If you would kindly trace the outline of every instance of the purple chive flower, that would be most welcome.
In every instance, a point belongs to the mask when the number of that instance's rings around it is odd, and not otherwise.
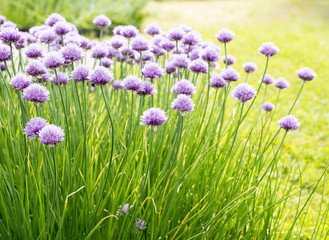
[[[121,216],[122,216],[126,215],[129,210],[133,207],[133,205],[129,207],[129,203],[126,203],[122,208],[122,210],[120,205],[120,207],[117,214],[119,214],[119,211]]]
[[[90,77],[90,81],[95,85],[104,85],[108,83],[113,80],[113,74],[106,68],[102,66],[98,66],[91,72]]]
[[[143,62],[148,61],[150,61],[152,58],[153,57],[153,53],[150,51],[143,51],[142,54],[142,60]],[[137,64],[138,63],[140,62],[140,53],[138,53],[136,52],[134,57]]]
[[[33,102],[38,106],[40,102],[41,103],[49,100],[49,93],[50,93],[47,89],[47,88],[40,84],[34,83],[36,84],[32,84],[28,87],[23,90],[23,98],[29,101]]]
[[[298,120],[295,116],[291,115],[288,115],[288,116],[281,118],[278,122],[281,128],[285,129],[287,131],[292,130],[290,131],[295,131],[299,128],[300,124]]]
[[[184,24],[182,24],[178,27],[186,33],[191,32],[192,31],[192,27],[188,26],[190,25]]]
[[[13,28],[10,27],[6,28],[1,28],[0,35],[0,40],[4,43],[10,45],[10,44],[15,43],[19,41],[21,37],[21,35],[18,29],[17,28]]]
[[[189,32],[185,35],[184,36],[182,39],[182,43],[186,45],[193,46],[194,46],[200,43],[201,41],[201,37],[199,33],[195,31],[190,31],[192,32]]]
[[[189,55],[190,60],[195,60],[200,58],[200,54],[201,52],[200,48],[196,48],[192,50]]]
[[[113,29],[113,34],[116,35],[121,35],[121,33],[123,26],[121,25],[117,26]]]
[[[268,42],[264,43],[260,46],[258,50],[259,52],[267,57],[270,57],[275,55],[279,52],[279,48],[278,47],[274,45],[275,44],[271,42]]]
[[[132,40],[131,47],[132,45],[132,49],[139,52],[148,50],[149,48],[149,44],[148,40],[142,35],[140,35],[138,36]]]
[[[92,47],[91,41],[85,37],[80,36],[79,39],[80,43],[80,47],[86,50],[89,49],[93,48]]]
[[[37,81],[40,82],[48,82],[50,77],[50,76],[49,72],[47,72],[41,75],[42,76],[37,76]]]
[[[53,147],[58,143],[64,141],[64,135],[65,137],[64,130],[57,126],[52,124],[47,124],[39,133],[39,141],[44,144],[51,146],[49,147]]]
[[[183,79],[179,81],[171,88],[171,92],[176,92],[174,93],[181,94],[190,95],[195,94],[195,87],[189,80]]]
[[[122,81],[118,80],[114,81],[113,80],[112,87],[112,88],[118,90],[123,88],[123,86]]]
[[[7,61],[11,59],[11,54],[10,47],[8,45],[2,44],[0,42],[0,62],[2,62]]]
[[[6,69],[6,67],[4,63],[0,61],[0,69],[1,71],[5,71]]]
[[[257,65],[255,63],[251,62],[247,62],[242,65],[243,69],[246,73],[252,73],[256,71],[257,67]]]
[[[227,83],[222,77],[219,73],[215,72],[214,71],[211,75],[209,84],[210,86],[211,87],[217,89],[217,90],[226,86],[227,84]]]
[[[126,41],[125,38],[119,35],[116,35],[112,37],[110,41],[111,46],[116,49],[118,49],[124,45]]]
[[[204,74],[208,73],[208,64],[204,61],[200,59],[196,59],[196,60],[191,61],[190,65],[189,63],[189,68],[192,72],[197,73],[206,73]]]
[[[107,48],[102,44],[98,44],[91,48],[92,53],[91,54],[92,58],[95,58],[100,59],[106,56],[107,54],[107,50],[106,52]]]
[[[239,83],[232,91],[232,96],[236,98],[242,102],[243,103],[247,102],[247,101],[252,99],[256,96],[256,92],[253,86],[250,85],[246,83]]]
[[[47,126],[47,123],[45,119],[38,117],[34,117],[36,118],[29,119],[31,120],[27,123],[25,128],[24,129],[25,134],[27,135],[29,139],[33,139],[38,136],[40,131],[46,126]]]
[[[288,81],[282,77],[280,77],[274,81],[274,86],[280,89],[285,89],[290,87],[290,85]]]
[[[14,43],[15,48],[17,49],[21,49],[25,47],[26,45],[26,39],[24,35],[22,34],[20,39],[19,41]]]
[[[70,32],[72,29],[69,23],[65,21],[59,21],[54,24],[53,28],[56,34],[62,36]]]
[[[61,52],[62,56],[65,60],[65,61],[70,63],[73,62],[80,60],[83,56],[83,49],[78,46],[75,44],[69,43],[61,49]]]
[[[143,81],[140,88],[137,90],[137,94],[141,96],[149,96],[153,95],[157,93],[157,89],[156,91],[154,84],[151,84],[153,83],[147,81]]]
[[[274,104],[273,104],[269,102],[264,102],[262,105],[262,110],[267,111],[265,112],[270,112],[274,110],[275,107]]]
[[[64,59],[60,53],[58,52],[49,52],[44,59],[44,63],[45,67],[49,68],[50,69],[55,69],[63,65],[64,65]]]
[[[176,67],[174,63],[171,61],[166,61],[165,65],[165,69],[166,73],[170,74],[171,73],[176,71]]]
[[[159,46],[161,46],[161,43],[166,40],[168,40],[167,38],[162,35],[158,35],[154,36],[151,40],[152,44]]]
[[[105,57],[101,59],[101,62],[102,66],[107,67],[105,68],[110,68],[112,66],[113,62],[110,58]]]
[[[174,42],[167,39],[164,39],[160,44],[161,47],[168,52],[172,51],[175,47],[175,43]]]
[[[222,28],[224,29],[222,29],[215,35],[218,41],[222,43],[227,43],[233,40],[233,39],[235,35],[235,33],[228,29]]]
[[[212,47],[207,47],[205,48],[204,48],[201,54],[201,57],[204,61],[209,62],[217,62],[219,59],[219,52],[216,48]]]
[[[53,29],[48,29],[41,31],[39,35],[39,38],[40,42],[48,44],[51,43],[56,40],[57,37],[55,31],[54,33]]]
[[[240,74],[234,69],[232,68],[228,68],[226,69],[222,69],[221,74],[222,78],[226,81],[230,82],[232,81],[236,81],[240,78]]]
[[[268,85],[273,83],[274,79],[271,75],[267,74],[266,73],[263,80],[263,84],[264,83]],[[262,79],[262,78],[261,76],[260,83]]]
[[[164,71],[163,70],[159,64],[154,62],[147,62],[143,68],[142,71],[142,75],[146,78],[153,79],[160,78],[164,75]]]
[[[4,24],[6,20],[6,17],[2,15],[0,15],[0,25]]]
[[[32,80],[30,79],[32,78],[22,73],[17,73],[12,79],[10,83],[14,89],[21,91],[29,86]]]
[[[180,54],[178,55],[174,55],[173,62],[174,65],[178,68],[188,68],[188,67],[190,63],[190,61],[188,57],[186,57],[188,56],[184,54]]]
[[[159,34],[160,34],[161,30],[160,26],[158,24],[154,23],[151,23],[145,27],[144,32],[148,34],[149,35],[153,36]]]
[[[45,22],[48,26],[53,26],[58,22],[62,21],[62,22],[67,20],[64,17],[57,13],[51,13],[53,14],[49,15]]]
[[[38,60],[34,60],[30,62],[27,67],[25,71],[30,75],[33,76],[38,76],[46,73],[47,71],[46,67]]]
[[[150,51],[155,55],[157,56],[161,56],[166,54],[166,50],[165,50],[161,47],[157,45],[153,44],[151,47]]]
[[[234,56],[228,54],[227,57],[227,65],[233,65],[235,63],[236,59]],[[225,55],[222,59],[223,63],[226,63],[226,60]]]
[[[137,36],[135,35],[137,35],[139,31],[138,30],[135,26],[127,25],[129,26],[123,26],[121,27],[121,31],[120,31],[122,36],[129,39],[135,37]]]
[[[136,221],[136,225],[137,233],[141,231],[147,227],[145,226],[146,224],[144,220],[138,219]]]
[[[317,75],[313,70],[308,67],[304,67],[306,68],[302,68],[296,71],[297,76],[302,80],[305,81],[310,81],[314,79]]]
[[[89,80],[89,69],[88,67],[84,65],[81,65],[76,68],[75,69],[72,73],[72,79],[79,82],[80,81],[85,81]]]
[[[141,117],[141,125],[148,125],[152,126],[155,131],[157,128],[157,126],[164,124],[167,120],[168,119],[166,115],[165,111],[162,110],[158,108],[151,108],[147,110],[146,110]]]
[[[105,28],[111,25],[111,20],[106,16],[104,15],[100,15],[98,16],[93,20],[93,24],[94,24],[99,27],[101,28]]]
[[[123,89],[134,91],[138,91],[142,86],[143,82],[138,76],[130,75],[123,79],[122,85],[123,84]]]
[[[2,28],[16,28],[17,26],[15,23],[7,20],[8,21],[5,21],[1,27]]]
[[[51,82],[55,84],[56,85],[58,85],[59,82],[59,85],[64,85],[68,83],[69,79],[69,78],[66,73],[62,72],[57,72],[57,78],[56,75],[53,75],[51,79]]]
[[[178,95],[176,99],[174,99],[171,105],[172,108],[180,112],[181,115],[184,116],[186,112],[190,112],[194,111],[194,107],[195,105],[190,97],[186,95],[182,94],[180,95]]]
[[[43,49],[41,45],[33,43],[35,44],[30,44],[26,50],[25,53],[28,58],[38,58],[43,56]]]
[[[180,28],[176,27],[171,29],[168,31],[168,38],[173,41],[178,41],[182,39],[184,35],[184,31]]]

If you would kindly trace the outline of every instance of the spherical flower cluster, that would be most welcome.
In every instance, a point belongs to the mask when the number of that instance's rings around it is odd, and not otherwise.
[[[49,52],[44,59],[44,63],[45,67],[49,68],[50,69],[55,69],[63,65],[64,65],[64,59],[60,53],[58,52]]]
[[[71,28],[71,26],[67,23],[69,22],[63,21],[58,21],[60,22],[56,22],[53,27],[54,31],[57,35],[64,35],[70,32]]]
[[[81,65],[76,68],[75,69],[72,73],[72,79],[79,82],[80,81],[85,81],[89,80],[89,69],[88,67],[84,65]]]
[[[158,24],[154,23],[151,23],[145,27],[144,32],[148,34],[149,35],[153,36],[159,34],[160,34],[161,30],[160,26]]]
[[[170,39],[164,39],[160,44],[161,47],[168,52],[172,51],[175,47],[175,43],[174,42],[169,40]]]
[[[176,27],[171,29],[168,31],[168,38],[173,41],[178,41],[182,39],[184,35],[184,31],[180,28]]]
[[[51,13],[53,14],[49,15],[45,22],[48,26],[54,26],[57,22],[62,21],[66,21],[66,19],[64,17],[57,13]]]
[[[103,28],[107,27],[111,25],[111,21],[107,16],[103,15],[100,15],[96,17],[93,21],[94,24],[99,27]]]
[[[131,47],[132,45],[132,49],[139,52],[148,50],[149,48],[149,44],[148,40],[142,35],[140,35],[138,36],[132,40]]]
[[[26,56],[30,58],[38,58],[43,56],[43,51],[42,46],[39,45],[34,43],[34,44],[29,45],[25,52]]]
[[[166,73],[170,74],[171,73],[176,71],[176,67],[174,63],[171,61],[166,61],[165,65],[165,69]]]
[[[112,66],[113,62],[110,58],[105,57],[101,59],[101,62],[102,66],[107,67],[105,68],[110,68]]]
[[[90,77],[90,81],[95,85],[104,85],[108,83],[113,80],[113,74],[106,68],[102,66],[98,66],[91,72]]]
[[[61,52],[62,56],[66,61],[67,62],[71,63],[76,61],[81,60],[81,59],[83,55],[83,49],[76,45],[77,44],[69,43],[61,49]]]
[[[136,221],[136,225],[137,233],[141,231],[147,227],[145,226],[146,224],[144,220],[138,219]]]
[[[42,129],[39,133],[39,138],[40,142],[51,147],[53,147],[58,143],[63,141],[64,139],[65,133],[64,135],[64,130],[57,126],[52,124],[49,124],[42,128]]]
[[[57,38],[56,33],[52,30],[54,29],[46,29],[48,30],[44,30],[40,32],[39,37],[40,42],[50,44],[48,43],[52,43]]]
[[[274,81],[274,86],[280,89],[285,89],[290,87],[290,85],[288,81],[282,77],[280,77]]]
[[[11,55],[10,48],[8,45],[2,44],[0,42],[0,62],[2,62],[7,61],[11,59]]]
[[[31,83],[31,77],[28,76],[22,73],[17,73],[12,79],[10,83],[14,89],[21,91],[22,90],[28,87]]]
[[[264,83],[268,85],[273,83],[274,79],[271,75],[267,74],[266,73],[263,80],[263,84]],[[260,81],[260,83],[262,79],[261,77]]]
[[[228,29],[224,29],[226,28],[222,29],[215,35],[218,41],[222,43],[227,43],[233,40],[233,39],[235,35],[235,33]]]
[[[193,46],[194,46],[200,43],[201,42],[201,38],[199,33],[194,31],[191,31],[184,35],[184,37],[182,39],[182,43],[186,45]]]
[[[6,17],[2,15],[0,15],[0,25],[4,24],[6,20]]]
[[[190,52],[189,56],[190,60],[195,60],[200,58],[200,54],[201,52],[200,48],[195,48]]]
[[[147,62],[143,68],[142,71],[142,75],[146,78],[153,79],[160,78],[164,75],[164,71],[163,70],[159,64],[154,62]]]
[[[5,71],[6,69],[6,65],[4,63],[0,61],[0,69],[1,71]]]
[[[204,61],[211,62],[217,62],[219,59],[219,52],[216,48],[212,47],[206,47],[206,49],[205,47],[201,53],[201,57]]]
[[[91,53],[92,58],[95,58],[100,59],[106,56],[107,55],[106,48],[105,46],[101,44],[98,44],[93,47],[92,46]]]
[[[29,75],[34,76],[38,76],[47,73],[47,70],[45,66],[38,60],[32,60],[28,65],[25,70]]]
[[[275,105],[269,102],[264,102],[262,105],[262,110],[267,111],[265,112],[270,112],[274,110],[275,106]]]
[[[227,82],[223,79],[219,73],[215,72],[214,71],[211,75],[209,85],[210,83],[210,87],[217,89],[219,89],[225,87],[227,84]]]
[[[147,81],[143,81],[140,88],[137,90],[137,94],[141,96],[148,96],[153,95],[157,93],[157,89],[156,91],[154,84],[150,83],[152,82]]]
[[[236,59],[234,56],[228,54],[227,57],[225,57],[225,55],[222,59],[223,63],[226,63],[226,58],[227,58],[227,65],[233,65],[235,63]]]
[[[251,62],[247,62],[242,65],[243,69],[246,73],[254,73],[256,71],[257,67],[257,65],[255,63]]]
[[[47,126],[47,123],[45,119],[38,117],[34,117],[36,118],[29,119],[31,120],[27,123],[25,128],[24,129],[25,134],[27,135],[29,139],[33,139],[38,136],[40,131],[46,126]]]
[[[298,120],[295,116],[291,115],[288,115],[288,116],[281,118],[278,122],[281,128],[285,129],[287,131],[292,130],[290,131],[295,131],[299,128],[300,124]]]
[[[143,51],[142,54],[142,60],[143,62],[152,60],[153,54],[151,51]],[[140,63],[140,53],[137,53],[136,51],[134,58],[135,56],[135,61],[136,63]]]
[[[165,111],[162,110],[158,108],[151,108],[147,110],[146,110],[141,117],[141,125],[148,125],[152,126],[155,131],[157,127],[158,126],[164,124],[167,120],[168,119],[166,115]]]
[[[0,40],[4,43],[9,45],[10,44],[15,43],[19,41],[21,37],[21,35],[18,29],[16,28],[10,28],[12,27],[4,28],[2,26],[0,33]]]
[[[125,38],[119,35],[116,35],[112,37],[110,41],[111,46],[116,49],[118,49],[124,45],[126,40],[125,39]]]
[[[122,26],[120,30],[121,30],[120,32],[122,36],[129,39],[135,37],[138,33],[138,29],[134,26],[129,25],[127,26]]]
[[[174,55],[173,62],[174,65],[178,68],[188,68],[190,61],[186,55],[184,54],[180,54],[178,55]]]
[[[49,93],[50,93],[47,89],[47,88],[40,84],[34,83],[36,84],[32,84],[28,87],[23,90],[23,98],[29,101],[33,102],[37,105],[40,103],[44,102],[49,100]]]
[[[259,52],[267,57],[270,57],[275,55],[279,52],[279,48],[271,42],[266,42],[265,44],[264,42],[258,50]]]
[[[133,75],[130,75],[123,79],[123,80],[122,84],[124,89],[134,91],[136,91],[142,87],[142,85],[143,81],[137,76]]]
[[[190,95],[195,94],[195,87],[189,80],[183,79],[179,81],[171,88],[171,92],[176,92],[174,93],[181,94]]]
[[[201,59],[198,59],[191,61],[189,65],[189,68],[191,72],[198,73],[206,73],[204,74],[208,73],[208,64],[204,61]]]
[[[313,70],[308,67],[304,67],[306,68],[302,68],[296,71],[297,76],[302,80],[305,81],[310,81],[314,79],[317,75],[316,74]]]
[[[186,112],[190,112],[194,111],[194,107],[195,105],[190,97],[186,95],[182,94],[180,95],[178,95],[176,99],[174,99],[171,105],[172,108],[180,112],[182,116],[184,116]]]
[[[222,69],[221,74],[222,78],[226,81],[230,81],[229,82],[233,81],[237,81],[240,77],[240,75],[235,69],[231,68],[226,68],[228,69]]]
[[[118,90],[118,89],[122,89],[123,87],[122,81],[118,80],[114,81],[113,80],[112,87],[112,88]]]
[[[247,101],[252,99],[256,96],[256,92],[253,86],[250,85],[246,83],[239,83],[232,91],[232,96],[236,98],[242,102],[243,103],[247,102]]]
[[[58,85],[59,82],[59,85],[64,85],[68,83],[69,79],[69,78],[66,73],[62,72],[57,72],[57,76],[55,75],[52,76],[51,81],[53,83],[56,85]]]

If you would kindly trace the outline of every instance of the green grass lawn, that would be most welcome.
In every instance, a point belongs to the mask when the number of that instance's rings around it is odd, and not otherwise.
[[[329,1],[324,1],[177,1],[168,2],[150,2],[146,9],[150,14],[144,23],[156,22],[162,26],[164,30],[183,24],[187,24],[202,34],[204,40],[216,41],[214,35],[222,28],[229,28],[236,33],[235,39],[229,44],[228,52],[237,58],[234,67],[242,73],[242,64],[247,61],[253,61],[259,66],[255,74],[249,76],[249,82],[255,86],[262,75],[265,63],[264,58],[258,53],[257,49],[263,42],[272,41],[280,48],[279,54],[271,59],[268,71],[274,78],[285,77],[290,83],[290,88],[282,92],[281,99],[285,99],[278,108],[277,118],[285,114],[288,110],[300,87],[300,81],[297,77],[295,71],[302,67],[311,67],[317,74],[315,81],[307,84],[295,109],[294,114],[301,121],[301,128],[287,139],[281,159],[282,174],[288,169],[295,168],[299,165],[303,172],[303,179],[293,179],[296,183],[296,190],[300,185],[305,186],[316,181],[323,171],[324,167],[328,163],[327,156],[329,152],[329,87],[328,83],[329,67],[327,56],[329,49]],[[311,230],[317,218],[322,192],[322,187],[314,196],[311,206],[306,215],[305,226]],[[294,215],[299,195],[290,200],[286,210],[288,216]],[[272,85],[269,91],[270,99],[275,102],[276,92]],[[324,198],[327,204],[329,197],[328,182]],[[303,193],[301,198],[307,199],[307,194]],[[287,225],[291,224],[287,221]]]

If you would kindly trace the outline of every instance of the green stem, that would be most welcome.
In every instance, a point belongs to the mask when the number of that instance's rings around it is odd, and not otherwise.
[[[303,89],[304,85],[304,82],[301,86],[301,87],[293,104],[288,113],[288,115],[291,113],[300,95]]]
[[[16,75],[16,72],[14,62],[14,58],[13,53],[12,44],[10,44],[11,58],[12,67],[13,71],[13,74]]]

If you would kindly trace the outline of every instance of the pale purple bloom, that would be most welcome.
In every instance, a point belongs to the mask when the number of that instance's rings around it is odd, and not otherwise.
[[[107,67],[105,68],[110,68],[112,66],[113,62],[110,58],[105,57],[101,59],[101,62],[102,66]]]
[[[26,68],[26,70],[25,70],[29,75],[34,76],[38,76],[46,73],[47,71],[46,67],[43,64],[43,63],[38,60],[34,60],[30,62]]]
[[[197,73],[206,73],[204,74],[208,73],[208,66],[207,62],[204,61],[200,59],[196,59],[196,60],[191,61],[189,65],[189,68],[192,72]]]
[[[159,34],[160,34],[161,30],[161,28],[158,24],[154,23],[151,23],[145,27],[144,32],[152,36]]]
[[[11,59],[11,54],[10,47],[7,45],[0,43],[0,62],[2,62],[7,61]]]
[[[130,75],[123,79],[123,88],[127,90],[136,91],[137,91],[142,87],[143,81],[137,76],[134,75]]]
[[[31,34],[26,32],[24,32],[25,37],[28,44],[37,43],[37,38]]]
[[[107,48],[102,44],[98,44],[93,47],[92,46],[91,52],[92,50],[91,54],[92,58],[95,58],[100,59],[106,56],[107,56]]]
[[[275,107],[274,104],[273,104],[269,102],[264,102],[262,105],[262,110],[269,112],[273,111]]]
[[[120,30],[122,36],[129,39],[129,38],[136,37],[136,35],[137,35],[139,31],[138,30],[135,26],[129,25],[127,26],[122,26]]]
[[[142,60],[143,62],[152,60],[153,54],[151,51],[143,51],[142,54]],[[136,52],[134,56],[136,63],[139,63],[140,61],[140,53],[138,53]]]
[[[219,73],[215,72],[214,71],[211,75],[209,84],[210,86],[211,87],[217,89],[217,90],[226,86],[227,84],[227,83],[222,77]]]
[[[17,26],[14,22],[10,21],[6,20],[8,21],[6,21],[2,24],[1,28],[16,28]]]
[[[50,69],[55,69],[63,65],[64,65],[64,59],[61,54],[62,53],[56,52],[49,52],[44,59],[44,63],[45,67],[49,68]]]
[[[78,46],[75,44],[69,43],[61,49],[61,53],[63,58],[69,63],[74,62],[80,60],[83,56],[83,49]]]
[[[107,49],[107,57],[110,58],[111,58],[115,57],[117,53],[117,49],[116,49],[111,46],[110,45]]]
[[[274,79],[271,75],[267,74],[266,73],[263,80],[263,84],[264,83],[268,85],[273,83]],[[260,83],[262,79],[261,77],[260,81]]]
[[[0,69],[1,71],[5,71],[6,69],[6,67],[4,63],[0,61]]]
[[[44,144],[51,146],[49,147],[53,147],[58,143],[64,141],[64,135],[65,137],[64,130],[57,126],[52,124],[49,124],[42,128],[42,129],[39,133],[39,141]]]
[[[64,17],[57,13],[51,13],[53,14],[49,15],[45,22],[48,26],[52,26],[56,24],[58,22],[62,21],[66,21],[66,19]]]
[[[6,17],[2,15],[0,15],[0,25],[4,24],[6,20]]]
[[[152,44],[156,45],[161,46],[161,43],[166,40],[168,40],[165,36],[161,35],[158,35],[154,36],[151,40]]]
[[[133,207],[133,205],[129,207],[129,203],[126,203],[122,208],[121,210],[121,205],[119,211],[120,211],[120,215],[122,216],[126,215],[129,210]]]
[[[291,115],[288,115],[288,116],[281,118],[278,122],[281,128],[285,129],[287,131],[292,130],[290,131],[295,131],[299,128],[300,124],[298,120],[295,116]]]
[[[158,108],[151,108],[147,110],[146,110],[141,117],[141,125],[150,125],[152,126],[155,131],[157,127],[158,126],[164,124],[167,120],[168,119],[166,115],[165,111],[162,110]]]
[[[252,73],[256,71],[257,67],[257,65],[255,63],[251,62],[247,62],[242,65],[243,69],[246,73]]]
[[[76,81],[85,81],[89,80],[89,69],[88,67],[84,65],[81,65],[74,69],[74,71],[72,73],[72,79]]]
[[[33,102],[38,105],[38,104],[49,100],[49,93],[50,93],[47,89],[47,88],[40,84],[34,83],[36,84],[32,84],[28,87],[23,90],[23,98],[29,101]]]
[[[41,45],[37,44],[33,43],[35,44],[30,44],[26,50],[25,53],[27,57],[32,58],[38,58],[43,56],[43,49]]]
[[[102,66],[98,66],[91,72],[90,77],[90,81],[96,85],[104,85],[108,83],[113,80],[113,74],[106,68]]]
[[[168,38],[173,41],[178,41],[182,39],[184,35],[184,31],[180,28],[176,27],[171,29],[168,31]]]
[[[39,37],[40,42],[46,43],[48,44],[56,40],[57,37],[55,33],[52,29],[46,29],[48,30],[44,30],[40,32]]]
[[[111,46],[116,49],[118,49],[124,45],[126,41],[127,40],[123,37],[119,35],[116,35],[112,37],[110,41]]]
[[[164,75],[164,71],[158,63],[152,62],[147,62],[143,68],[142,71],[142,75],[146,78],[153,79],[160,78]]]
[[[228,29],[222,28],[224,29],[222,29],[215,35],[218,41],[222,43],[227,43],[233,40],[233,39],[235,35],[235,33]]]
[[[68,22],[64,21],[58,21],[60,22],[56,22],[53,27],[54,31],[57,35],[64,35],[70,32],[72,29],[71,25]]]
[[[174,55],[173,60],[172,60],[174,65],[178,68],[188,68],[188,67],[190,63],[190,61],[188,57],[186,57],[188,56],[184,54],[180,54],[178,55]]]
[[[179,24],[179,28],[185,32],[186,33],[191,32],[192,31],[192,27],[188,26],[190,25],[185,24],[181,24],[180,26]]]
[[[128,51],[128,47],[127,46],[123,46],[120,50],[122,55],[125,57],[127,56],[127,53],[129,57],[133,58],[135,54],[135,52],[131,47],[130,45],[129,49],[129,53]]]
[[[86,50],[86,49],[90,49],[92,48],[92,44],[90,40],[85,37],[81,36],[79,37],[80,47],[82,48]]]
[[[285,89],[290,87],[290,85],[288,81],[282,77],[280,77],[274,81],[274,86],[280,89]]]
[[[21,37],[21,35],[18,29],[16,28],[1,28],[0,35],[0,40],[4,43],[9,45],[13,43],[15,43],[19,41]]]
[[[38,136],[40,131],[46,126],[47,126],[47,123],[45,119],[38,117],[34,117],[36,118],[29,119],[31,120],[27,123],[25,128],[24,129],[25,134],[27,135],[29,139],[33,139]]]
[[[45,82],[49,81],[50,76],[49,72],[47,72],[43,74],[42,75],[37,77],[38,82]]]
[[[256,96],[256,92],[253,86],[250,85],[246,83],[239,83],[232,91],[232,96],[236,98],[242,102],[243,103],[247,102],[247,101],[252,99]]]
[[[203,49],[201,53],[201,57],[204,61],[211,62],[217,62],[219,59],[219,51],[215,48],[211,47],[207,47]]]
[[[201,37],[199,33],[195,31],[191,31],[184,35],[183,40],[182,38],[182,43],[186,45],[192,46],[196,45],[201,42]]]
[[[184,116],[186,112],[190,112],[194,111],[194,107],[195,105],[190,97],[186,95],[182,94],[180,95],[178,95],[176,99],[174,99],[171,105],[172,108],[180,112],[182,116]]]
[[[27,88],[31,83],[31,77],[28,76],[22,73],[17,73],[12,79],[10,83],[14,89],[21,91],[22,90],[25,88]]]
[[[196,48],[192,50],[189,54],[190,61],[191,60],[195,60],[200,58],[200,54],[201,52],[200,48]]]
[[[174,63],[171,61],[166,61],[165,66],[165,71],[169,74],[176,71],[176,67]]]
[[[270,57],[275,55],[279,52],[279,48],[271,42],[266,42],[261,45],[258,50],[259,52],[267,57]]]
[[[107,16],[103,15],[101,15],[97,16],[93,21],[93,25],[94,24],[99,27],[103,28],[107,27],[111,25],[111,21]]]
[[[161,47],[168,52],[172,51],[175,47],[175,43],[174,42],[169,40],[170,39],[164,39],[160,44]]]
[[[52,76],[51,81],[53,83],[56,85],[58,85],[59,82],[59,85],[64,85],[68,83],[69,79],[68,75],[66,73],[62,72],[57,72],[57,78],[55,74]]]
[[[227,65],[233,65],[235,63],[236,59],[234,56],[228,54],[227,57]],[[226,60],[225,55],[222,59],[223,63],[226,63]]]
[[[236,81],[240,78],[240,74],[234,69],[232,68],[228,68],[226,69],[222,69],[221,74],[222,78],[227,81],[231,82],[232,81]]]
[[[138,219],[136,221],[136,225],[137,233],[141,231],[147,227],[145,226],[146,224],[144,220]]]
[[[179,81],[171,88],[171,92],[176,92],[174,93],[181,94],[190,95],[195,94],[195,87],[189,80],[183,79]]]
[[[21,37],[18,42],[15,42],[14,45],[16,49],[21,49],[25,47],[26,45],[26,39],[24,35],[22,34],[21,33]]]
[[[113,30],[113,34],[116,35],[121,35],[121,31],[124,26],[120,25],[118,26],[116,26]]]
[[[317,75],[313,70],[308,67],[304,67],[306,68],[302,68],[296,71],[297,76],[304,81],[310,81],[314,79]]]
[[[113,80],[112,87],[112,88],[118,90],[118,89],[122,89],[123,88],[122,81],[118,80],[114,81]]]
[[[138,51],[138,52],[145,51],[149,49],[149,41],[142,35],[140,35],[138,36],[132,40],[131,46],[133,50]]]
[[[137,90],[137,94],[141,96],[148,96],[153,95],[157,93],[157,89],[156,91],[154,84],[150,83],[152,82],[147,81],[143,81],[140,88]]]

